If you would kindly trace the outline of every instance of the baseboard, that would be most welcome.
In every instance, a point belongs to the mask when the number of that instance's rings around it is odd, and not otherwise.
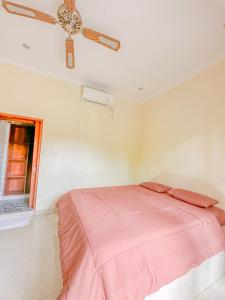
[[[34,214],[36,216],[42,215],[49,214],[57,213],[57,208],[49,208],[51,209],[41,210],[36,210]]]

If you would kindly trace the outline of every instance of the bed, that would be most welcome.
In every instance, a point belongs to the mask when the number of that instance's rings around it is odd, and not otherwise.
[[[155,300],[180,299],[183,290],[182,300],[189,300],[208,285],[225,274],[225,234],[214,216],[205,210],[175,199],[165,193],[157,193],[136,185],[129,186],[83,189],[74,190],[67,193],[58,201],[60,254],[63,279],[63,288],[57,300]]]

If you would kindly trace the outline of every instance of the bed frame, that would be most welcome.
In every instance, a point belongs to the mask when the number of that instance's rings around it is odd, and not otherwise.
[[[221,279],[221,277],[225,276],[225,252],[222,252],[207,260],[197,267],[182,277],[167,285],[162,288],[157,292],[147,297],[143,300],[181,300],[179,299],[185,300],[189,300],[193,299],[201,293],[206,289],[212,284]]]

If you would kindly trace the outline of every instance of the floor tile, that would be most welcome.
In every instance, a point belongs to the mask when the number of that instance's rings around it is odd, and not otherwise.
[[[225,287],[221,288],[219,288],[219,289],[214,292],[216,293],[213,293],[209,298],[208,296],[207,300],[224,300],[225,298]]]
[[[58,252],[55,248],[55,252],[48,250],[34,252],[32,258],[31,264],[29,270],[27,282],[26,284],[27,288],[25,292],[24,300],[35,300],[43,298],[53,294],[57,292],[61,289],[61,282],[60,265],[58,256]]]
[[[54,214],[50,214],[48,215],[43,215],[34,217],[32,221],[33,231],[33,250],[35,251],[52,249],[50,250],[54,251],[56,247],[58,247],[57,226],[57,224],[58,220],[56,215]]]
[[[0,260],[3,259],[19,257],[23,256],[24,257],[30,256],[32,252],[33,242],[33,232],[30,227],[29,225],[24,227],[19,228],[0,231]]]
[[[44,215],[33,217],[29,225],[24,227],[2,231],[0,231],[0,300],[38,300],[46,297],[46,300],[56,299],[61,289],[61,270],[59,260],[59,248],[57,234],[57,223],[58,221],[56,213],[51,215]]]
[[[24,291],[25,289],[28,272],[29,267],[30,263],[30,259],[24,256],[25,257],[16,258],[0,259],[0,299],[3,300],[23,300]]]
[[[39,299],[37,300],[56,300],[59,294],[59,293],[60,292],[56,293],[47,297]]]
[[[225,298],[225,277],[222,278],[210,286],[198,296],[193,299],[196,300],[210,300],[214,299],[215,300],[219,300],[221,296],[220,297],[221,292],[224,298],[222,299],[224,300]]]

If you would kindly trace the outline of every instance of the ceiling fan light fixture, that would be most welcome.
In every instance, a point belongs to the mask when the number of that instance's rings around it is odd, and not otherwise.
[[[58,21],[61,26],[67,33],[71,35],[76,34],[80,32],[82,28],[82,20],[80,15],[78,11],[76,10],[72,11],[65,6],[66,5],[61,5],[58,10],[58,14],[57,12],[58,17]]]

